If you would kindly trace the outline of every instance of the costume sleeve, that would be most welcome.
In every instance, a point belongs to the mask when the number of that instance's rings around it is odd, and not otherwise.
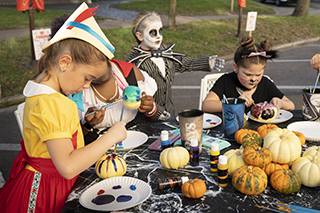
[[[182,72],[201,71],[206,71],[210,72],[209,57],[192,58],[190,57],[180,57],[180,62],[181,60],[182,65],[176,62],[175,64],[176,68],[176,72],[182,73]]]
[[[138,81],[138,87],[140,88],[141,92],[145,91],[147,95],[153,96],[157,90],[157,84],[155,80],[149,76],[147,72],[140,70],[142,74],[144,77],[144,81]]]
[[[65,138],[72,138],[72,134],[76,131],[79,124],[79,118],[76,104],[72,101],[58,93],[55,93],[50,95],[46,95],[40,98],[36,107],[31,110],[28,118],[33,126],[36,133],[39,137],[42,142],[52,139]]]

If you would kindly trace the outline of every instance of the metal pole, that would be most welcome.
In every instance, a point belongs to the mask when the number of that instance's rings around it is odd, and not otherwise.
[[[239,16],[238,21],[239,19],[238,24],[238,33],[234,36],[238,38],[241,37],[241,23],[242,11],[242,7],[239,7]]]

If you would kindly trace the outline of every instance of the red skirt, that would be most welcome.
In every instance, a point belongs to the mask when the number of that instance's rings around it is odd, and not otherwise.
[[[32,158],[28,156],[25,150],[23,141],[21,141],[21,150],[18,156],[14,161],[11,169],[9,177],[2,189],[0,191],[0,208],[2,213],[18,213],[31,212],[60,213],[71,190],[78,176],[70,180],[68,180],[61,176],[55,167],[51,159],[37,158]],[[40,172],[34,172],[24,168],[28,164]]]

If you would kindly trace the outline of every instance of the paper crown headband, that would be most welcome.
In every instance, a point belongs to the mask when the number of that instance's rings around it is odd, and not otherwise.
[[[76,38],[84,41],[94,46],[98,49],[110,59],[114,57],[113,52],[114,54],[115,49],[108,39],[102,31],[93,17],[96,13],[91,13],[96,10],[98,6],[94,8],[88,8],[87,3],[82,3],[65,22],[62,26],[56,33],[52,39],[43,46],[42,51],[43,51],[50,46],[55,43],[64,39],[71,38]]]

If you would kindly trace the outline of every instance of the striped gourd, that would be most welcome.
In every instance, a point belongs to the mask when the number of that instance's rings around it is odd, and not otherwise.
[[[248,146],[255,145],[257,145],[261,147],[263,143],[263,138],[256,132],[251,132],[253,133],[249,133],[243,137],[242,142],[242,147],[244,148]]]
[[[267,176],[264,171],[260,168],[255,166],[249,166],[245,165],[234,171],[232,178],[232,185],[239,191],[244,194],[251,195],[255,195],[259,194],[267,187],[267,183],[268,181]]]
[[[299,190],[301,186],[301,180],[298,173],[293,171],[289,169],[280,169],[271,174],[270,178],[270,182],[272,187],[279,192],[286,194],[290,194],[295,192]]]

